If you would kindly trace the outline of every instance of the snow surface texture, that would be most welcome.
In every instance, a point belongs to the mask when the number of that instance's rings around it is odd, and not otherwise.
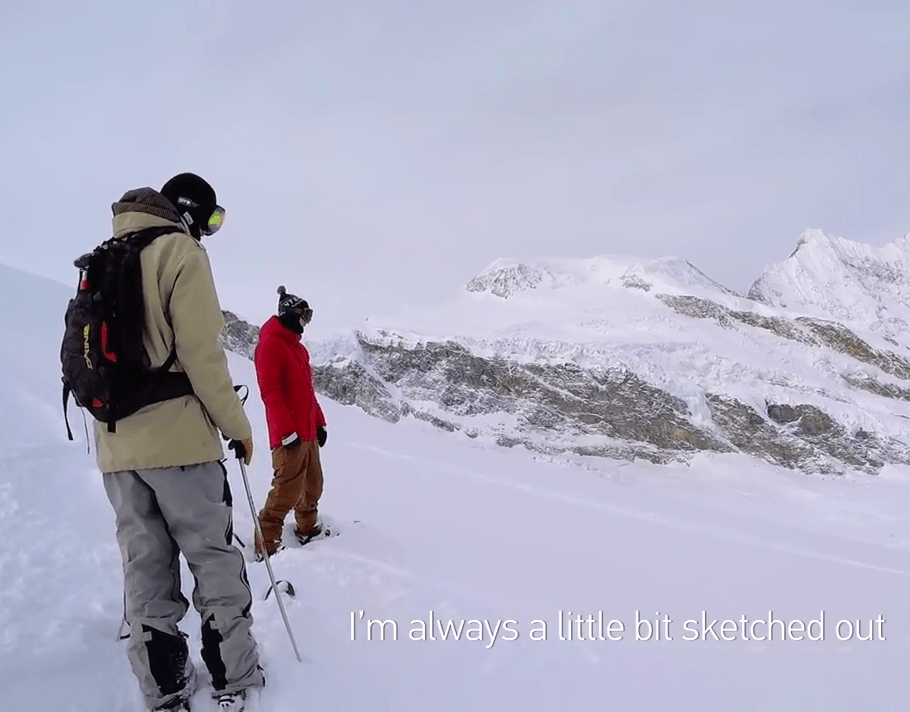
[[[454,433],[506,446],[521,445],[544,454],[569,453],[661,462],[688,461],[698,452],[736,452],[810,473],[880,472],[884,464],[910,464],[906,427],[910,412],[910,355],[904,345],[910,338],[910,282],[906,239],[879,250],[809,230],[789,259],[766,270],[745,299],[720,285],[683,259],[669,258],[647,262],[621,256],[605,256],[584,260],[497,261],[468,283],[465,292],[447,304],[392,318],[370,320],[371,327],[346,337],[320,340],[318,327],[307,334],[320,392],[391,422],[406,418],[420,419]],[[236,352],[249,356],[256,338],[255,327],[232,320],[227,343]]]
[[[298,644],[311,663],[296,662],[274,598],[262,600],[269,585],[264,565],[250,565],[255,627],[269,681],[258,710],[420,711],[597,709],[707,711],[901,710],[907,705],[910,637],[907,609],[910,485],[908,468],[887,465],[877,478],[804,476],[736,454],[697,455],[689,467],[580,458],[559,461],[460,439],[418,420],[392,424],[323,398],[330,436],[322,455],[327,481],[321,513],[341,530],[340,536],[282,552],[273,562],[277,577],[291,581],[298,595],[286,604]],[[76,443],[67,442],[59,404],[59,342],[68,288],[0,266],[0,297],[9,307],[0,314],[0,375],[4,406],[0,419],[0,709],[57,712],[138,712],[135,684],[117,635],[121,612],[121,573],[112,517],[92,455],[87,454],[78,411],[72,411]],[[252,388],[247,406],[260,448],[249,470],[255,501],[261,507],[271,476],[265,442],[264,416],[251,362],[233,354],[229,362],[235,380]],[[229,463],[238,535],[248,543],[253,528],[237,466]],[[593,634],[617,640],[568,639],[568,619],[594,619]],[[185,621],[195,662],[200,665],[198,618],[190,613]],[[437,627],[467,621],[461,639],[442,640]],[[737,621],[700,634],[702,611],[708,618]],[[776,624],[768,641],[767,617],[790,624],[790,641]],[[432,614],[436,640],[415,639]],[[646,624],[636,627],[636,613],[662,628],[659,641]],[[385,626],[386,640],[367,620],[396,622]],[[189,597],[193,583],[187,574],[183,592]]]

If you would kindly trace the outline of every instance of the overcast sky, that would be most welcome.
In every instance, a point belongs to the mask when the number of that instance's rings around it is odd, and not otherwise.
[[[274,310],[278,283],[312,302],[314,329],[355,326],[365,318],[446,299],[495,258],[586,257],[608,253],[684,257],[724,285],[743,293],[767,263],[785,258],[808,226],[879,246],[910,231],[910,4],[904,0],[539,0],[162,1],[148,2],[8,2],[0,22],[0,262],[74,284],[73,259],[109,236],[111,203],[131,187],[159,187],[175,172],[196,171],[212,182],[228,215],[223,231],[207,241],[223,306],[259,323]]]

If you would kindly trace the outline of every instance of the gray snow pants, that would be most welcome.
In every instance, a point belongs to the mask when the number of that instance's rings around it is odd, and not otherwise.
[[[179,555],[183,554],[194,579],[193,604],[202,619],[202,657],[210,674],[214,690],[229,692],[265,684],[252,632],[252,598],[242,554],[233,546],[232,499],[226,471],[222,462],[215,461],[192,466],[103,473],[104,488],[116,514],[117,536],[123,562],[126,610],[130,631],[127,655],[150,709],[187,694],[197,674],[188,654],[185,635],[177,627],[190,606],[181,591]]]

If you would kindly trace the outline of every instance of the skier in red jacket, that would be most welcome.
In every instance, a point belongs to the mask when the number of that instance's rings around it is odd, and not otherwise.
[[[301,336],[313,313],[306,301],[288,293],[282,285],[278,290],[279,297],[278,314],[269,318],[261,328],[254,360],[261,397],[265,407],[274,473],[271,489],[259,517],[263,540],[256,542],[257,557],[262,558],[263,550],[271,556],[281,548],[281,532],[287,514],[294,509],[296,523],[295,533],[303,545],[323,531],[318,518],[318,503],[323,491],[323,477],[319,453],[327,438],[325,417],[316,397],[308,352],[301,340]]]

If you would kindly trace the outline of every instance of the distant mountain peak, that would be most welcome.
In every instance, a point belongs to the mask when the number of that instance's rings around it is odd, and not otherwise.
[[[601,255],[583,259],[552,259],[525,261],[503,258],[497,259],[466,284],[465,289],[470,292],[485,292],[507,299],[519,293],[544,288],[552,289],[575,286],[606,285],[647,290],[658,285],[661,289],[682,290],[716,291],[731,295],[736,294],[710,278],[685,259],[673,256],[644,260],[629,256]]]
[[[479,274],[467,283],[466,290],[470,292],[489,292],[495,295],[506,299],[518,292],[534,288],[543,281],[543,270],[514,260],[501,258],[495,261]]]
[[[788,259],[792,258],[801,248],[806,245],[819,244],[830,245],[832,240],[830,236],[822,230],[817,228],[808,228],[799,237],[796,245],[793,251],[788,255]]]
[[[748,298],[773,306],[809,315],[861,326],[889,339],[906,340],[906,324],[910,322],[910,239],[905,235],[886,245],[878,247],[835,236],[818,229],[809,229],[800,235],[796,248],[785,260],[767,266],[748,292]]]

